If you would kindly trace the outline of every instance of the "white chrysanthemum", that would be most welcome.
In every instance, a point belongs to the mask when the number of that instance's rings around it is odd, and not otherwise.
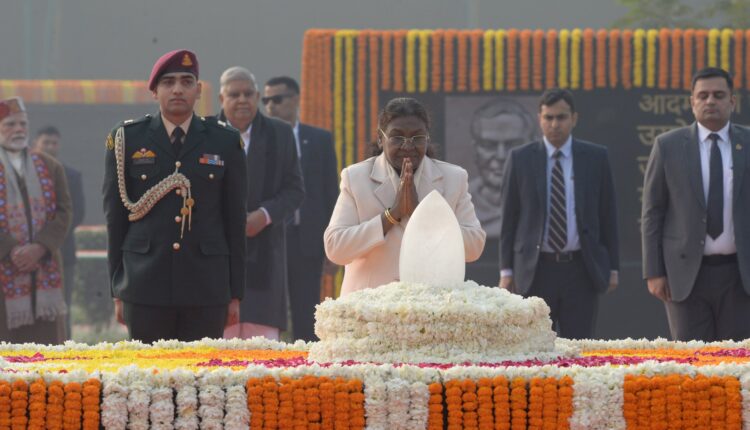
[[[481,286],[470,280],[460,285],[449,287],[394,282],[377,288],[360,290],[335,300],[329,299],[317,306],[315,331],[321,341],[310,347],[309,359],[321,362],[350,360],[376,362],[495,362],[510,359],[523,359],[540,353],[547,358],[555,358],[555,334],[552,330],[548,306],[541,298],[524,298],[501,289]]]

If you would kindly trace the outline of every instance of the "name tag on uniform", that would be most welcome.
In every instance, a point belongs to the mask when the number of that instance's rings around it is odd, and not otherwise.
[[[224,160],[222,160],[220,156],[215,154],[203,154],[201,158],[199,159],[199,163],[202,164],[220,166],[224,166]]]
[[[137,151],[133,154],[131,158],[134,165],[154,164],[156,160],[156,154],[152,151],[145,148],[141,148],[141,149]]]

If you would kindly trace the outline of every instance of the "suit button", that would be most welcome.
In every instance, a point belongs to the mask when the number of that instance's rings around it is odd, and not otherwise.
[[[701,240],[700,243],[702,245],[706,244],[705,243],[705,240]]]
[[[141,177],[142,180],[146,180],[147,179],[147,175],[146,174],[142,174]]]
[[[537,245],[536,248],[538,250],[542,247],[539,245]]]
[[[210,174],[209,175],[209,179],[214,179],[214,174],[212,173]]]
[[[177,195],[181,195],[181,189],[177,188],[179,189],[176,189],[176,193]]]
[[[180,161],[176,161],[175,164],[175,166],[179,168],[180,166],[181,168],[181,163]]]
[[[176,251],[180,249],[180,244],[178,242],[174,242],[176,243],[173,243],[173,249]]]
[[[180,223],[182,221],[182,217],[180,216],[176,216],[175,218],[175,222],[178,223]]]
[[[705,218],[702,218],[702,222],[705,224],[707,222],[707,218],[703,217]]]

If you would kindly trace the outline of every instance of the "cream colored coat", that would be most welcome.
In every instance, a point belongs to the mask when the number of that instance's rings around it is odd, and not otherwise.
[[[408,218],[403,219],[399,225],[394,225],[384,237],[381,219],[381,214],[395,203],[396,190],[389,176],[386,157],[382,154],[350,166],[341,172],[340,193],[329,224],[324,235],[325,252],[330,260],[345,267],[341,296],[361,289],[376,287],[399,279],[399,256],[402,238]],[[458,166],[426,157],[421,161],[417,191],[419,201],[436,189],[453,209],[460,225],[463,237],[466,261],[470,262],[478,259],[483,251],[486,235],[477,218],[468,189],[468,176],[466,171]]]

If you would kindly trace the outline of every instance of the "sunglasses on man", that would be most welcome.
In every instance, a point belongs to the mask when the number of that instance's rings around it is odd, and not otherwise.
[[[286,98],[290,98],[294,96],[294,94],[278,94],[278,95],[263,97],[262,96],[261,100],[264,105],[270,104],[268,103],[272,102],[275,104],[281,104]]]

